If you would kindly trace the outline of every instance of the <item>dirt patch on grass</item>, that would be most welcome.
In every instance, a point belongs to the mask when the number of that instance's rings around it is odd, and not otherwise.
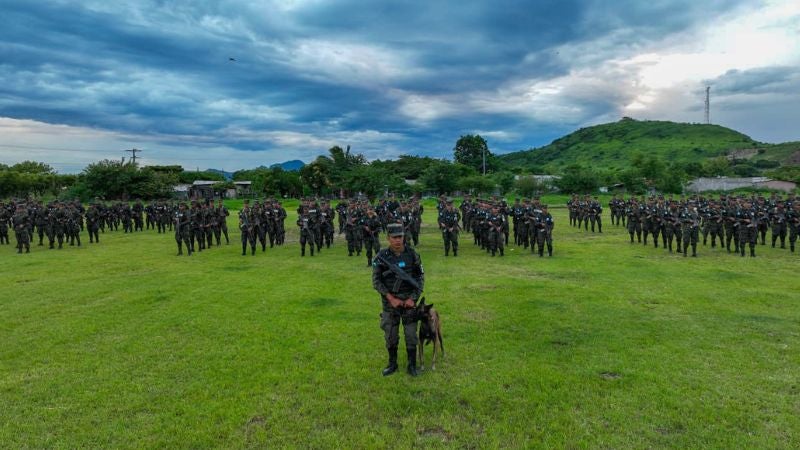
[[[262,416],[254,416],[248,420],[247,425],[249,427],[263,427],[266,423],[266,419]]]
[[[600,375],[601,378],[607,380],[614,380],[619,379],[621,378],[621,374],[614,372],[610,372],[606,371],[608,372],[601,372]]]
[[[435,426],[431,427],[426,427],[418,430],[418,433],[421,437],[426,438],[438,440],[442,442],[448,442],[453,439],[453,435],[440,426]]]

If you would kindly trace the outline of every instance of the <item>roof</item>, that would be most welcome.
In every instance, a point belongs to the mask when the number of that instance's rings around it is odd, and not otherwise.
[[[233,181],[234,185],[251,185],[252,183],[252,181]]]
[[[191,184],[195,186],[201,185],[203,186],[208,185],[212,185],[218,183],[218,181],[204,180],[196,180]]]

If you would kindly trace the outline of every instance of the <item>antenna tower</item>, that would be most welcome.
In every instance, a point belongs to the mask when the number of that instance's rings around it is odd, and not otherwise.
[[[710,86],[706,86],[705,107],[705,122],[706,124],[710,124]]]

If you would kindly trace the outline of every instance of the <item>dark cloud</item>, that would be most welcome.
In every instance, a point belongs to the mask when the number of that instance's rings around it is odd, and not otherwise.
[[[788,88],[796,88],[800,83],[800,67],[770,67],[758,68],[747,70],[731,70],[713,80],[707,80],[706,84],[712,87],[714,94],[726,95],[741,94],[749,95],[786,92]]]
[[[630,100],[625,92],[583,81],[566,92],[526,104],[527,86],[574,74],[592,62],[623,57],[655,41],[702,26],[712,16],[731,12],[750,2],[730,0],[656,2],[581,0],[466,2],[441,1],[380,2],[360,0],[330,2],[194,1],[189,0],[112,2],[97,1],[41,2],[6,0],[0,20],[0,116],[76,126],[146,137],[173,146],[229,147],[250,151],[276,151],[292,144],[298,152],[304,146],[324,145],[337,139],[354,139],[378,156],[382,147],[435,156],[449,156],[453,142],[462,134],[484,131],[499,152],[542,145],[579,125],[614,114]],[[733,71],[711,81],[718,94],[773,92],[798,82],[792,67],[770,67],[742,72]],[[309,158],[325,149],[307,148]]]

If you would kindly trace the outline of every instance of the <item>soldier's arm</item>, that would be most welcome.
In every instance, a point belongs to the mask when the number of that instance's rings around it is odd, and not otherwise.
[[[425,278],[420,255],[417,253],[415,253],[414,269],[414,277],[418,283],[420,287],[420,291],[424,291],[424,284]]]
[[[386,296],[389,294],[389,290],[383,282],[382,278],[382,274],[384,270],[383,265],[378,261],[376,256],[372,263],[373,267],[372,280],[373,288],[382,296]]]

